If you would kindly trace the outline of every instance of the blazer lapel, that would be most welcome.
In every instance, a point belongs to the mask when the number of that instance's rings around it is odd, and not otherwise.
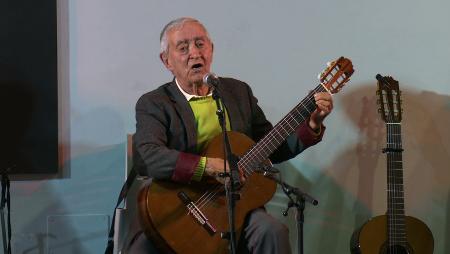
[[[240,113],[239,106],[234,98],[234,95],[229,92],[226,85],[222,85],[224,84],[222,82],[219,88],[221,93],[223,103],[225,106],[228,113],[230,124],[231,130],[241,132],[245,129],[243,124],[244,122]]]
[[[195,124],[195,118],[191,108],[188,102],[184,96],[179,90],[176,84],[174,79],[168,89],[171,98],[174,102],[175,107],[179,114],[186,130],[187,143],[186,143],[188,151],[195,152],[196,145],[197,141],[197,132]]]

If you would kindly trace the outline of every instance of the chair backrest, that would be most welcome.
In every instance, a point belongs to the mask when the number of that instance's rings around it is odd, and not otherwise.
[[[126,170],[125,181],[126,179],[134,165],[133,159],[134,157],[133,152],[133,135],[135,134],[127,134],[127,140],[126,157],[126,161],[125,159],[126,164],[125,168]],[[137,175],[137,180],[144,181],[142,180],[147,180],[150,178],[146,176]]]
[[[137,196],[140,189],[146,182],[149,178],[138,175],[131,186],[126,197],[124,201],[124,208],[116,208],[116,218],[114,222],[115,231],[114,238],[114,254],[120,254],[124,246],[131,224],[138,214],[137,213]],[[127,134],[127,142],[125,154],[125,172],[124,183],[133,167],[133,144],[132,142],[133,134]]]

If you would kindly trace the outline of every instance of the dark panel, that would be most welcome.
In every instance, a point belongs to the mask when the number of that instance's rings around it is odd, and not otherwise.
[[[58,102],[57,79],[57,21],[56,0],[0,0],[0,7],[0,132],[2,137],[0,144],[0,170],[14,166],[11,173],[16,174],[52,174],[58,172]]]

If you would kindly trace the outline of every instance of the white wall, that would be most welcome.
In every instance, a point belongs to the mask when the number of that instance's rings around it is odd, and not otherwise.
[[[422,220],[430,227],[435,239],[435,253],[450,253],[450,221],[450,134],[447,127],[450,123],[450,73],[447,61],[450,57],[449,2],[441,0],[419,1],[353,1],[349,0],[333,1],[162,1],[74,0],[67,3],[68,23],[67,84],[68,120],[70,154],[65,169],[67,177],[53,180],[13,182],[13,205],[14,253],[24,253],[28,248],[39,254],[44,250],[68,253],[100,253],[104,248],[108,216],[111,212],[122,182],[126,133],[134,132],[134,105],[140,95],[172,79],[158,59],[160,30],[168,21],[181,16],[194,16],[206,25],[215,43],[214,70],[217,74],[242,79],[251,85],[269,119],[276,122],[313,88],[317,85],[316,75],[325,67],[325,63],[342,55],[351,58],[356,70],[349,84],[335,98],[335,111],[326,121],[327,130],[323,142],[280,167],[290,183],[307,190],[320,201],[319,207],[306,207],[305,253],[347,253],[351,232],[369,218],[386,212],[386,161],[380,151],[385,142],[384,123],[380,121],[375,100],[376,74],[391,75],[398,81],[403,92],[403,133],[406,204],[406,213]],[[279,218],[286,199],[278,193],[268,209]],[[293,215],[280,219],[290,225],[292,243],[295,247],[295,227]]]

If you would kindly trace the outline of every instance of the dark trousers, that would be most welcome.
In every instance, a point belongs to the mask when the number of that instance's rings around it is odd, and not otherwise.
[[[238,253],[273,254],[291,254],[291,248],[289,242],[289,233],[287,227],[267,213],[263,208],[258,208],[253,211],[247,216],[242,235],[238,245]],[[134,237],[126,253],[133,254],[159,254],[148,239],[146,237],[142,231],[139,231]]]

